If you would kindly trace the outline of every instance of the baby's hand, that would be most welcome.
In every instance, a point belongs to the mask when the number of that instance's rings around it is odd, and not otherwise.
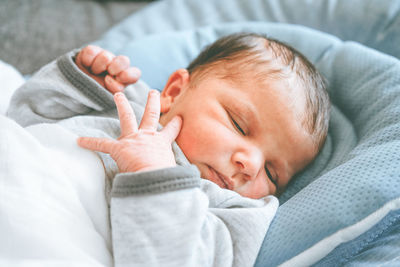
[[[124,56],[116,56],[109,52],[97,46],[89,45],[82,49],[76,57],[75,62],[80,69],[104,87],[113,94],[123,91],[125,87],[136,82],[140,78],[141,72],[137,67],[130,67],[130,61],[128,57]]]
[[[151,170],[176,166],[175,158],[172,149],[171,144],[176,138],[180,131],[182,123],[182,119],[178,116],[174,118],[158,133],[157,129],[160,113],[160,97],[158,91],[153,90],[149,94],[143,118],[138,128],[133,110],[123,93],[118,93],[113,96],[117,107],[120,121],[121,132],[121,136],[116,140],[104,138],[98,138],[84,137],[78,138],[78,143],[81,147],[110,154],[117,164],[120,172],[131,172]]]

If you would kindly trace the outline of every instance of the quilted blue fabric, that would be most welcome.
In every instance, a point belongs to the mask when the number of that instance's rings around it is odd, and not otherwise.
[[[177,68],[185,67],[205,45],[226,34],[239,31],[261,32],[291,44],[303,53],[316,65],[329,81],[329,91],[333,104],[332,117],[327,141],[317,159],[290,184],[286,192],[280,197],[281,205],[261,248],[256,266],[276,266],[292,258],[340,230],[353,225],[380,209],[387,203],[400,197],[400,60],[400,34],[395,34],[400,22],[398,14],[400,7],[399,1],[369,1],[365,0],[343,1],[314,1],[300,0],[264,1],[260,0],[244,1],[217,1],[171,0],[158,2],[129,18],[114,28],[96,43],[118,54],[126,54],[143,72],[143,79],[153,87],[162,90],[169,74]],[[298,23],[334,33],[337,37],[297,25],[263,22],[263,20]],[[357,41],[385,52],[385,54],[352,41],[344,42],[338,38]],[[340,257],[340,253],[333,253],[334,257]],[[197,29],[193,28],[203,25],[210,25]],[[252,19],[259,22],[245,22]]]
[[[378,264],[373,261],[377,254],[382,258],[387,257],[389,262],[386,266],[398,266],[398,262],[390,261],[393,258],[398,258],[399,256],[398,251],[393,247],[400,246],[400,210],[391,212],[375,226],[363,235],[351,241],[341,245],[331,253],[313,266],[316,267],[320,266],[323,267],[332,267],[348,265],[349,266],[375,266]],[[373,253],[363,253],[369,250]],[[379,246],[379,250],[375,248]]]
[[[217,25],[221,23],[253,21],[264,22],[275,22],[301,25],[331,34],[343,40],[352,40],[394,56],[400,59],[400,36],[399,32],[400,24],[400,1],[396,0],[323,0],[202,0],[163,0],[152,3],[139,12],[129,17],[109,31],[101,38],[101,42],[111,48],[123,47],[125,42],[141,38],[148,35],[177,31],[189,30],[200,27]]]

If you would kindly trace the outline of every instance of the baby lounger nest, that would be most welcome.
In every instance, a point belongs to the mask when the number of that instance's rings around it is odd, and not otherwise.
[[[118,24],[94,43],[117,54],[129,55],[132,63],[143,71],[142,79],[154,88],[162,89],[170,73],[179,68],[186,67],[202,48],[223,35],[242,31],[262,33],[290,44],[308,57],[329,81],[329,92],[333,105],[327,141],[317,159],[293,180],[280,198],[280,206],[262,245],[255,266],[325,266],[377,264],[400,264],[400,143],[400,15],[400,2],[395,0],[356,0],[350,1],[320,0],[164,0],[154,2]],[[0,183],[10,182],[14,185],[1,193],[0,212],[13,215],[14,224],[5,216],[0,216],[0,229],[11,229],[1,234],[10,242],[1,248],[12,256],[10,260],[0,257],[0,265],[14,263],[14,259],[30,258],[24,264],[57,264],[68,266],[84,262],[86,266],[112,266],[111,245],[105,197],[102,193],[105,185],[96,183],[97,179],[53,179],[50,184],[58,190],[48,194],[37,184],[19,175],[19,179],[0,177]],[[23,131],[17,124],[0,117],[6,127]],[[41,222],[41,217],[54,218],[57,227]],[[57,153],[57,144],[42,150],[44,158],[48,152]],[[15,141],[19,137],[0,130],[1,135]],[[32,231],[47,226],[47,234]],[[27,202],[31,208],[26,212],[19,212],[26,210]],[[70,157],[79,151],[71,150]],[[7,160],[1,167],[7,168]],[[37,175],[42,175],[42,170],[38,170]],[[63,131],[55,127],[54,132]],[[16,174],[23,170],[14,169]]]
[[[386,245],[374,245],[387,236],[399,236],[400,201],[400,63],[398,59],[400,52],[398,27],[400,19],[393,10],[400,11],[400,5],[394,1],[375,2],[371,1],[236,1],[171,1],[154,3],[139,14],[133,15],[111,30],[95,43],[117,54],[126,54],[143,72],[143,79],[153,87],[161,90],[169,74],[177,68],[186,67],[205,45],[226,34],[244,31],[262,33],[290,44],[308,57],[329,81],[329,92],[333,106],[328,138],[318,158],[289,185],[288,189],[280,198],[281,206],[266,236],[255,266],[308,266],[312,264],[324,266],[351,263],[361,263],[372,257],[383,262],[400,253],[400,242],[394,238],[386,239]],[[336,36],[309,28],[304,25],[332,33]],[[360,31],[360,27],[369,27],[369,32]],[[355,5],[360,9],[354,13]],[[339,38],[355,40],[343,41]]]

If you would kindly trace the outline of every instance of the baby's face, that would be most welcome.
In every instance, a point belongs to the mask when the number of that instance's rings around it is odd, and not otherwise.
[[[176,141],[189,161],[197,166],[203,178],[212,181],[221,187],[235,191],[244,196],[252,198],[260,198],[268,195],[280,193],[285,187],[294,174],[303,169],[315,156],[316,152],[309,136],[301,125],[298,115],[304,101],[292,101],[304,96],[292,96],[283,88],[284,84],[280,82],[258,84],[250,79],[244,83],[232,82],[222,79],[209,77],[197,83],[195,88],[189,88],[190,79],[189,74],[183,70],[177,70],[170,78],[161,96],[161,108],[162,116],[160,121],[163,126],[176,115],[180,115],[183,119],[182,129]]]

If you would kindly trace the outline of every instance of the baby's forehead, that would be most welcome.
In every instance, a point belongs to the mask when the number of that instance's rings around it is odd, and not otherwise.
[[[306,89],[295,74],[289,72],[287,73],[275,73],[274,70],[269,71],[267,70],[259,70],[256,68],[244,67],[239,70],[231,72],[224,71],[222,72],[216,73],[215,77],[223,80],[229,83],[234,87],[244,89],[242,90],[252,95],[255,91],[259,91],[260,95],[266,97],[270,97],[270,95],[286,97],[287,100],[291,102],[299,98],[303,99],[306,97],[305,93]]]
[[[223,77],[221,78],[234,88],[241,90],[241,97],[245,98],[249,101],[263,102],[266,105],[255,105],[255,112],[262,114],[265,109],[269,109],[271,107],[267,103],[278,102],[280,106],[284,106],[291,111],[296,120],[300,121],[304,121],[307,111],[307,104],[304,86],[293,78],[281,78],[261,76],[250,72],[251,73],[242,72],[239,78],[232,77],[232,75]],[[224,91],[225,97],[229,97],[232,93],[228,91]]]

